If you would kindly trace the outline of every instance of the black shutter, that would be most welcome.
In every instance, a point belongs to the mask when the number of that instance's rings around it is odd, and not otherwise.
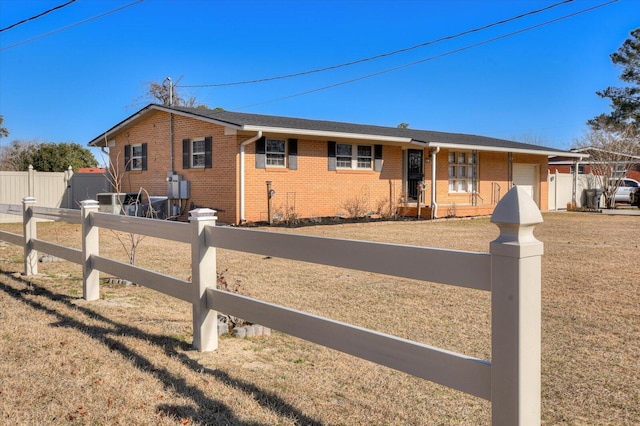
[[[266,168],[266,137],[262,137],[256,141],[256,154],[255,156],[256,168],[261,169]]]
[[[332,141],[328,141],[328,170],[332,171],[336,170],[336,142]]]
[[[124,148],[124,155],[125,171],[127,171],[131,170],[131,163],[130,165],[131,157],[131,145],[125,145]]]
[[[182,148],[183,150],[182,154],[183,158],[183,169],[189,169],[190,167],[190,143],[191,143],[190,139],[183,139],[183,144]]]
[[[293,170],[297,170],[298,166],[297,155],[298,157],[298,139],[288,139],[288,163],[289,169]]]
[[[143,143],[142,146],[142,170],[145,171],[147,170],[147,152],[148,154],[147,148],[147,143]]]
[[[375,145],[374,148],[374,170],[379,173],[382,169],[382,154],[383,146],[381,145]]]
[[[212,137],[205,137],[205,168],[212,168]]]

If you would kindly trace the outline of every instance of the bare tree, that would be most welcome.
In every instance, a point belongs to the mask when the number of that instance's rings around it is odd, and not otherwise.
[[[2,126],[4,121],[4,118],[1,114],[0,117],[0,138],[7,137],[8,137],[9,133],[8,129],[7,128]]]
[[[195,96],[183,97],[181,90],[176,89],[176,87],[182,78],[181,76],[175,83],[168,78],[161,82],[152,82],[148,83],[148,95],[166,106],[196,107],[197,102]]]
[[[29,165],[33,164],[33,160],[38,148],[39,143],[41,142],[28,140],[14,140],[9,145],[0,147],[0,170],[11,171],[24,171],[28,170]]]
[[[638,134],[634,126],[630,124],[622,128],[614,126],[603,121],[598,126],[594,127],[581,139],[577,142],[578,148],[589,154],[588,163],[594,176],[603,191],[607,208],[615,208],[615,193],[631,165],[638,162],[640,151],[638,140]]]
[[[125,214],[129,214],[133,216],[155,217],[157,215],[149,201],[147,209],[142,210],[142,198],[149,200],[149,193],[141,186],[136,195],[130,199],[118,196],[117,199],[119,211]],[[121,233],[111,230],[111,231],[121,245],[128,258],[130,264],[135,265],[137,249],[140,243],[145,239],[145,235],[130,233]],[[120,153],[118,153],[114,161],[110,161],[107,170],[107,178],[111,185],[114,192],[120,194],[124,191],[123,180],[124,174],[120,167]]]

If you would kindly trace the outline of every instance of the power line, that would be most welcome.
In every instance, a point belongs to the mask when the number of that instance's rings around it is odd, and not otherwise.
[[[34,16],[15,23],[7,27],[0,29],[0,32],[3,32],[17,26],[36,19],[56,10],[63,8],[75,2],[77,0],[71,0],[66,3],[45,11],[39,14]]]
[[[52,31],[8,46],[0,48],[0,51],[5,50],[43,38],[54,34],[74,27],[108,15],[114,13],[142,2],[143,0],[138,0],[131,3],[103,13],[72,24]]]
[[[567,3],[573,2],[575,0],[565,0],[546,7],[532,11],[486,25],[461,32],[453,35],[442,37],[438,39],[422,43],[409,47],[400,49],[393,51],[336,65],[328,66],[323,68],[283,75],[258,79],[234,82],[194,85],[181,85],[176,87],[198,88],[207,87],[218,87],[249,84],[265,82],[296,77],[341,68],[390,56],[424,47],[441,42],[461,37],[472,33],[481,31],[545,11]]]
[[[370,74],[318,88],[266,101],[253,104],[238,108],[240,110],[305,95],[341,86],[395,71],[422,63],[437,59],[487,44],[554,23],[577,16],[578,15],[590,12],[596,9],[618,2],[620,0],[613,0],[567,15],[557,18],[496,37],[456,49],[437,55]]]

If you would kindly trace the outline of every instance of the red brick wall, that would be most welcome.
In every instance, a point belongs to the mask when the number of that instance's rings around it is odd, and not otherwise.
[[[173,156],[174,171],[184,179],[190,181],[190,199],[183,205],[187,211],[191,203],[201,207],[219,208],[218,216],[221,221],[233,222],[235,218],[237,191],[235,180],[237,173],[236,136],[225,136],[223,127],[174,114],[173,120],[174,137]],[[137,191],[142,187],[151,195],[167,196],[167,173],[171,171],[169,114],[157,111],[152,113],[145,119],[116,137],[116,147],[110,148],[110,159],[123,175],[122,183],[123,191]],[[198,139],[211,136],[213,141],[212,169],[183,169],[182,139]],[[124,173],[124,145],[142,143],[148,143],[147,171],[131,171]]]
[[[446,216],[449,211],[460,216],[464,215],[483,214],[491,213],[493,208],[487,209],[487,205],[491,205],[492,199],[492,183],[497,183],[500,187],[500,199],[509,191],[508,166],[508,152],[478,152],[478,193],[477,208],[471,206],[472,201],[470,193],[449,193],[448,161],[449,149],[442,149],[437,155],[436,178],[437,182],[436,193],[436,200],[439,206],[438,217]],[[540,209],[548,210],[547,156],[514,153],[512,157],[512,163],[534,164],[538,165],[539,175],[538,200],[536,200]],[[431,163],[427,163],[426,167],[425,176],[426,181],[431,183]],[[426,201],[430,201],[430,185],[427,190]]]
[[[270,167],[263,169],[255,169],[255,143],[247,146],[245,159],[246,181],[245,192],[246,196],[245,211],[246,220],[267,220],[268,203],[266,181],[272,181],[271,188],[277,192],[272,201],[272,210],[280,214],[295,206],[295,213],[301,217],[313,217],[334,216],[341,213],[348,215],[344,205],[359,197],[367,211],[376,211],[383,205],[387,210],[390,202],[397,203],[401,190],[402,160],[401,147],[383,146],[383,167],[381,172],[371,171],[347,170],[328,171],[327,142],[300,138],[298,142],[298,170]]]

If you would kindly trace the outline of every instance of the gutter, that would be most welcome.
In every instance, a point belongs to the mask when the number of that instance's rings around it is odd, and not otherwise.
[[[301,129],[277,127],[249,125],[243,125],[241,130],[248,131],[262,131],[277,134],[288,134],[300,136],[310,136],[322,139],[337,140],[362,140],[380,142],[407,144],[416,144],[424,147],[424,143],[415,141],[414,139],[407,137],[386,136],[380,135],[370,134],[352,133],[332,131]]]
[[[426,145],[430,147],[442,148],[466,150],[488,151],[493,152],[500,152],[542,155],[553,156],[558,156],[582,159],[588,157],[588,155],[566,151],[559,151],[551,149],[547,150],[531,148],[531,149],[524,148],[504,147],[465,144],[430,142]]]
[[[240,223],[244,222],[246,221],[245,216],[245,146],[256,141],[262,137],[262,130],[259,130],[257,134],[253,137],[245,141],[240,144],[240,209]]]

